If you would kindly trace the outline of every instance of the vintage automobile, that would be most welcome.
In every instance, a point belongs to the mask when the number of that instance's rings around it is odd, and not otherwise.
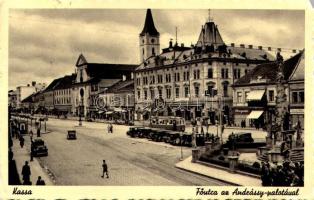
[[[195,133],[196,143],[197,146],[203,146],[205,145],[205,141],[207,141],[209,137],[209,134]],[[182,145],[187,146],[192,146],[192,133],[183,133],[182,138]],[[179,143],[178,145],[180,145]]]
[[[75,139],[73,140],[77,139],[76,134],[76,130],[68,130],[67,137],[68,140]]]
[[[141,131],[143,128],[144,127],[140,127],[136,126],[134,127],[130,127],[126,134],[131,137],[138,137],[139,136]]]
[[[48,150],[47,146],[46,146],[44,141],[41,139],[35,139],[32,144],[33,145],[32,150],[33,157],[34,156],[48,156]]]
[[[159,142],[164,141],[165,136],[166,138],[167,132],[168,131],[161,129],[157,129],[153,131],[151,138],[153,141]]]
[[[238,148],[255,148],[263,146],[267,145],[266,144],[265,142],[254,142],[254,140],[252,137],[251,133],[239,132],[240,133],[236,133],[229,135],[227,142],[222,146],[225,148],[229,148],[229,149],[233,148],[237,149]]]

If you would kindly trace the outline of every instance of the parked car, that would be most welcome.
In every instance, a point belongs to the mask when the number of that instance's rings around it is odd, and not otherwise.
[[[76,130],[68,130],[67,137],[68,140],[75,139],[73,140],[77,139],[76,134]]]
[[[266,142],[255,142],[253,138],[252,137],[251,133],[246,133],[238,132],[240,133],[236,133],[229,135],[227,142],[222,146],[225,148],[236,148],[234,149],[241,148],[256,148],[267,145],[266,144]]]
[[[131,137],[138,137],[140,133],[140,130],[144,128],[143,127],[139,127],[135,126],[136,127],[130,127],[126,134]]]
[[[35,139],[32,144],[33,146],[32,150],[33,156],[39,156],[43,155],[44,156],[48,156],[48,150],[47,146],[46,146],[44,141],[41,139]]]

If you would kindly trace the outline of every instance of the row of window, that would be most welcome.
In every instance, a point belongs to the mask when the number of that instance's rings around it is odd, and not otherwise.
[[[71,93],[71,89],[65,89],[63,90],[57,90],[55,91],[55,95],[70,95]]]
[[[57,104],[71,104],[71,98],[69,97],[66,98],[66,97],[62,98],[55,98],[54,103]]]
[[[221,71],[221,78],[224,79],[229,79],[228,68],[222,68]],[[233,76],[235,79],[239,79],[241,76],[241,69],[235,68],[237,69],[233,69]],[[193,76],[194,80],[196,80],[200,79],[200,71],[201,70],[197,69],[193,71]],[[189,75],[189,71],[184,71],[183,74],[183,79],[184,81],[188,81],[190,77]],[[207,78],[213,78],[213,69],[208,67]],[[180,80],[180,73],[174,73],[174,80],[175,82],[179,82]],[[163,81],[163,75],[159,74],[157,77],[157,83],[162,83]],[[171,81],[171,74],[166,74],[166,83],[172,82]],[[150,77],[150,84],[155,84],[155,76],[153,75],[151,76]],[[148,80],[147,77],[143,77],[143,84],[146,85],[148,84]],[[141,85],[141,79],[139,78],[137,78],[137,85]],[[246,68],[244,71],[244,73],[245,75],[248,71]]]
[[[213,97],[217,95],[217,93],[213,85],[209,85],[205,93],[206,96]],[[160,96],[163,97],[163,92],[162,88],[158,88],[158,93],[156,97],[155,91],[154,89],[150,89],[150,99],[154,99],[160,97]],[[172,88],[173,87],[169,86],[167,87],[166,88],[166,98],[168,99],[172,98]],[[199,85],[195,85],[194,88],[194,97],[200,97],[200,87]],[[190,89],[189,86],[184,86],[184,97],[187,98],[188,98],[190,93]],[[223,84],[223,93],[226,98],[228,95],[228,84]],[[180,98],[180,86],[176,86],[175,89],[175,98]],[[148,89],[144,89],[143,92],[143,96],[144,100],[147,100],[148,98]],[[141,92],[139,89],[137,92],[137,98],[140,99],[141,99]]]

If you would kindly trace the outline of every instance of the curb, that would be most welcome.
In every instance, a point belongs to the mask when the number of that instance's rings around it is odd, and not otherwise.
[[[206,177],[222,182],[229,184],[233,186],[242,186],[242,185],[231,182],[225,180],[210,176],[202,174],[202,173],[197,172],[183,168],[175,165],[175,167],[181,170],[189,172],[200,175]]]

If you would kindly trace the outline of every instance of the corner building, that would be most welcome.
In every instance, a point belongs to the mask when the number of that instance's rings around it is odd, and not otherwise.
[[[155,27],[151,11],[152,10],[148,9],[143,30],[140,34],[140,60],[141,64],[136,68],[134,75],[135,103],[135,120],[148,119],[150,115],[180,116],[188,120],[197,117],[209,117],[213,125],[218,117],[218,113],[222,112],[226,123],[233,123],[233,115],[232,111],[233,93],[231,85],[251,70],[258,64],[267,63],[274,60],[274,57],[266,51],[262,46],[254,47],[251,45],[246,46],[242,44],[238,47],[233,43],[229,45],[225,44],[217,26],[213,21],[209,20],[202,27],[198,39],[195,44],[188,47],[173,41],[169,41],[169,46],[165,48],[159,54],[159,33]],[[156,99],[163,101],[163,109],[154,109],[154,103]]]

